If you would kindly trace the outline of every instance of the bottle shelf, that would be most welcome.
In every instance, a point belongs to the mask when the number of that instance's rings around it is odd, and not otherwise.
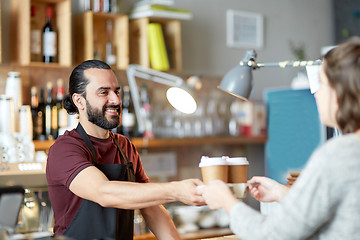
[[[131,140],[137,148],[151,148],[174,147],[198,146],[204,145],[237,145],[258,144],[262,144],[266,142],[266,136],[261,136],[247,137],[241,136],[237,137],[229,136],[218,136],[220,137],[215,136],[215,137],[188,138],[156,138],[152,139],[140,138],[135,138]]]
[[[150,139],[144,138],[135,138],[131,139],[131,140],[137,148],[152,148],[175,147],[210,145],[216,144],[217,145],[236,145],[259,144],[264,144],[268,138],[264,135],[259,136],[246,137],[244,136],[228,136],[192,138],[154,138]],[[46,141],[34,140],[35,150],[48,150],[55,141],[51,140]]]
[[[108,34],[107,31],[107,21],[112,21],[112,37],[111,41],[115,56],[116,61],[115,66],[118,69],[126,69],[129,63],[129,47],[128,28],[129,30],[128,16],[120,14],[98,13],[88,11],[84,13],[76,15],[74,19],[74,29],[75,27],[74,35],[76,52],[75,55],[75,62],[78,64],[86,60],[97,58],[93,55],[97,52],[101,59],[101,60],[105,61],[106,55],[106,46]]]
[[[11,44],[11,62],[21,65],[39,64],[45,66],[49,64],[38,62],[31,62],[30,43],[31,38],[30,35],[30,24],[31,20],[30,13],[31,5],[35,5],[37,8],[37,18],[42,29],[45,24],[45,10],[48,5],[53,6],[53,23],[57,33],[57,62],[51,64],[65,66],[72,66],[72,52],[71,41],[72,37],[71,32],[71,0],[10,0],[11,12],[11,42],[14,44]]]

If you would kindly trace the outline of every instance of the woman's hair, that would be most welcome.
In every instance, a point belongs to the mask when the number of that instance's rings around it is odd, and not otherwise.
[[[86,94],[86,87],[89,83],[89,80],[84,76],[84,72],[85,70],[93,68],[98,69],[111,69],[109,65],[104,62],[97,60],[88,60],[75,67],[70,76],[69,81],[69,94],[64,97],[63,101],[63,105],[66,110],[67,110],[68,114],[74,114],[79,113],[79,112],[72,99],[72,95],[75,93],[83,95],[85,98]]]
[[[328,79],[330,85],[336,92],[338,104],[338,109],[336,115],[336,119],[339,129],[345,134],[354,132],[360,128],[360,37],[354,37],[341,44],[327,53],[324,57],[325,68],[324,71]]]

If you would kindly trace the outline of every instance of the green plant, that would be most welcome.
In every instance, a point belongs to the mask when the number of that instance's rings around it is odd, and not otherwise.
[[[290,40],[289,43],[290,49],[292,53],[296,59],[297,60],[305,60],[306,58],[305,48],[305,44],[304,43],[294,44],[294,42]]]

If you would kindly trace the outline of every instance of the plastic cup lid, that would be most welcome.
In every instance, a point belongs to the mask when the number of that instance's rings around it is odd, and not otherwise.
[[[221,165],[227,165],[227,160],[221,157],[213,157],[203,156],[201,159],[199,166],[200,167],[212,166]]]
[[[231,158],[227,158],[226,160],[228,165],[249,165],[249,162],[248,162],[246,157],[235,157]]]

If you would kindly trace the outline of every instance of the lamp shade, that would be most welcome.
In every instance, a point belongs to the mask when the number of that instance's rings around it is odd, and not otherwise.
[[[183,113],[190,114],[194,113],[197,109],[197,105],[195,99],[185,90],[181,88],[176,87],[172,87],[167,90],[167,91],[166,95],[169,102],[173,107]]]
[[[236,66],[228,72],[226,73],[218,87],[219,88],[235,96],[244,100],[248,100],[252,92],[253,87],[252,74],[252,69],[250,66],[237,64],[239,65]]]
[[[321,60],[311,61],[288,61],[265,63],[260,63],[256,62],[257,55],[255,50],[247,50],[242,60],[239,64],[226,73],[221,82],[218,88],[230,94],[247,101],[250,96],[251,96],[253,87],[253,80],[252,71],[261,67],[279,67],[283,68],[288,67],[306,67],[323,64]]]

